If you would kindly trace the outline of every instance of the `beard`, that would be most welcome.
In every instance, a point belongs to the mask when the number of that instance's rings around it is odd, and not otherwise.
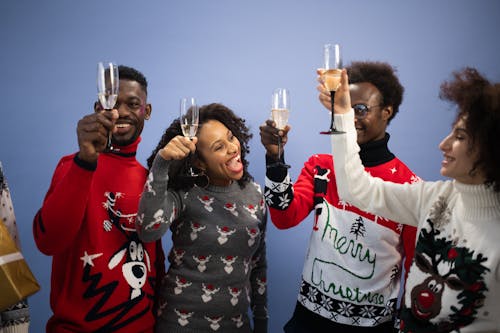
[[[117,137],[113,136],[111,141],[113,145],[120,146],[127,146],[135,142],[139,136],[141,132],[142,131],[136,128],[137,129],[132,133],[131,137],[130,135],[129,135]]]

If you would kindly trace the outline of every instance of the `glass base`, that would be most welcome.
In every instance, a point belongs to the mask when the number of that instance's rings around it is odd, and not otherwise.
[[[335,129],[331,129],[327,131],[323,131],[319,133],[321,134],[328,135],[343,134],[347,132],[343,131],[340,131]]]

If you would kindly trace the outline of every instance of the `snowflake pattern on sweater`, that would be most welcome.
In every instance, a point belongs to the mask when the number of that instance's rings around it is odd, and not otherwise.
[[[368,327],[375,326],[391,320],[395,311],[401,274],[402,240],[413,248],[415,227],[411,237],[404,236],[401,224],[362,211],[346,202],[339,199],[337,192],[332,155],[321,154],[312,156],[305,164],[296,182],[292,184],[290,176],[272,168],[267,171],[265,194],[273,223],[280,228],[289,228],[301,222],[314,209],[314,220],[308,251],[304,265],[298,302],[310,311],[331,321],[333,329],[335,323],[347,325]],[[420,180],[400,161],[392,155],[388,161],[366,168],[371,174],[396,182],[416,182]],[[384,156],[389,155],[384,141],[379,143]]]

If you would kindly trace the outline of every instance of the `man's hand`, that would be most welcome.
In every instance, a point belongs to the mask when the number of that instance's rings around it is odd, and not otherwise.
[[[78,157],[82,160],[91,163],[96,163],[99,153],[103,151],[106,147],[109,133],[114,130],[114,124],[119,115],[116,109],[109,111],[100,111],[83,117],[77,124],[77,133],[79,149]]]
[[[287,135],[291,127],[288,125],[282,130],[277,129],[274,121],[268,119],[264,124],[259,127],[260,131],[261,141],[266,150],[266,154],[271,157],[277,160],[279,159],[278,152],[278,136],[282,137],[281,138],[281,146],[284,147],[287,141]],[[283,153],[284,149],[281,149],[281,153]]]

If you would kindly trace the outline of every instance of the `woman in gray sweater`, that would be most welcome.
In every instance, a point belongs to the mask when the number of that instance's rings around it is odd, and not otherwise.
[[[150,171],[140,202],[136,228],[141,239],[148,242],[160,239],[170,227],[173,245],[168,257],[170,267],[159,288],[157,332],[186,333],[211,332],[244,332],[267,333],[267,294],[265,232],[267,216],[264,198],[259,187],[248,172],[248,162],[245,157],[249,150],[248,145],[251,135],[244,121],[223,105],[214,103],[201,107],[198,135],[191,140],[182,135],[179,120],[175,120],[166,131],[154,152],[148,160]],[[190,165],[204,176],[194,178],[186,177]],[[250,307],[253,314],[253,326],[248,315]]]

